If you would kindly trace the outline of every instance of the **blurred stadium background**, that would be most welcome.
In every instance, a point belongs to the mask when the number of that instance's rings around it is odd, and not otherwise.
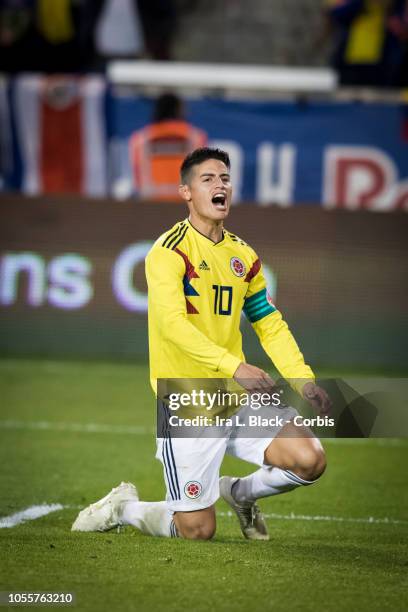
[[[151,122],[156,96],[170,89],[185,102],[185,120],[207,132],[210,144],[226,148],[232,156],[236,206],[227,225],[252,243],[268,268],[271,293],[292,326],[308,359],[317,366],[373,368],[400,372],[406,369],[407,309],[408,107],[404,92],[408,27],[405,2],[303,0],[240,2],[88,2],[36,2],[1,2],[1,22],[0,139],[0,229],[2,256],[0,264],[1,350],[3,354],[147,359],[146,292],[142,260],[152,240],[185,213],[183,206],[147,199],[133,179],[129,147],[130,134]],[[263,360],[251,334],[245,333],[249,357]]]
[[[408,3],[404,0],[199,0],[0,0],[0,379],[2,458],[5,496],[0,511],[2,517],[43,500],[82,505],[122,478],[135,478],[149,498],[162,498],[161,470],[153,461],[153,399],[148,388],[147,301],[143,259],[155,238],[187,213],[176,198],[145,196],[128,150],[131,135],[151,123],[158,96],[171,92],[184,102],[183,120],[205,132],[211,145],[223,147],[231,153],[235,198],[227,228],[251,243],[265,264],[271,294],[293,330],[309,363],[321,374],[406,375],[408,368],[408,78],[407,71]],[[335,609],[355,605],[363,610],[369,593],[371,609],[402,609],[398,582],[400,534],[407,513],[403,495],[407,446],[397,441],[394,447],[328,446],[333,465],[323,487],[273,505],[272,512],[394,517],[400,525],[378,527],[376,541],[370,526],[326,524],[316,542],[312,523],[292,528],[288,550],[283,544],[284,528],[276,530],[280,559],[289,577],[295,572],[306,582],[320,574],[322,582],[313,602]],[[28,569],[26,558],[35,553],[37,542],[28,525],[21,527],[22,548],[15,550],[10,536],[10,559],[2,588],[77,587],[88,609],[96,609],[104,569],[100,566],[92,583],[93,562],[78,553],[87,572],[80,578],[67,560],[75,549],[66,539],[67,527],[75,512],[66,508],[63,525],[42,520],[41,538],[54,537],[63,552],[60,569],[38,552],[37,562],[46,566],[53,580],[43,582],[40,571]],[[139,540],[148,564],[160,557],[188,561],[188,549]],[[136,446],[123,435],[123,453],[118,457],[115,428],[137,426],[151,433]],[[246,356],[260,365],[266,361],[248,324],[242,320]],[[132,610],[131,602],[107,581],[103,592],[104,604]],[[256,592],[242,594],[242,606],[266,607],[261,584]],[[122,538],[122,583],[140,598],[140,591],[124,583],[132,554]],[[86,446],[80,437],[89,425],[107,428],[104,446],[90,434]],[[215,562],[206,566],[216,594],[222,593],[210,568],[223,560],[221,549],[212,548]],[[288,608],[275,592],[278,609],[309,609],[297,593]],[[246,568],[256,584],[259,559],[253,548]],[[151,585],[140,601],[144,606],[161,601]],[[327,569],[307,566],[317,549]],[[167,608],[177,610],[184,593],[173,591],[174,598]],[[184,568],[196,590],[209,588]],[[42,473],[52,473],[52,499]],[[311,549],[293,551],[297,541],[308,541]],[[353,556],[353,544],[364,546],[363,558]],[[242,588],[239,570],[234,569],[235,590]],[[225,534],[232,533],[226,518],[220,521]],[[360,581],[349,584],[351,565]],[[89,545],[104,554],[96,538]],[[218,609],[229,609],[227,602],[218,600]],[[168,589],[177,589],[170,579],[164,578]],[[327,551],[326,540],[333,540],[333,552]]]

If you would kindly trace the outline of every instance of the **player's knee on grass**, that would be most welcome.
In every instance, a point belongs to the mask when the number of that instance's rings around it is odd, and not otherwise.
[[[209,540],[215,535],[216,527],[215,514],[213,510],[206,509],[206,510],[194,512],[183,512],[174,514],[174,519],[179,535],[185,539],[202,540]]]
[[[191,525],[182,527],[181,531],[181,535],[184,539],[199,540],[210,540],[214,536],[215,532],[215,527],[208,525]]]

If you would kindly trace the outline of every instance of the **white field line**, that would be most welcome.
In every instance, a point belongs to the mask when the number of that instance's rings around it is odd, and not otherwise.
[[[96,423],[76,423],[36,421],[0,420],[0,429],[19,430],[37,430],[60,431],[67,431],[83,433],[98,433],[136,435],[152,435],[156,433],[156,429],[154,428],[143,426],[100,424]],[[358,445],[368,445],[392,447],[408,447],[408,439],[396,438],[327,438],[322,440],[324,444]]]
[[[370,517],[358,518],[335,516],[325,516],[297,515],[293,513],[286,515],[271,513],[264,513],[263,517],[278,520],[286,520],[309,521],[338,522],[356,523],[375,524],[397,524],[408,525],[408,520],[402,520],[387,518],[380,518]],[[230,511],[226,512],[217,512],[217,516],[226,517],[235,517],[235,514]]]
[[[27,521],[30,521],[47,515],[53,512],[63,509],[64,505],[58,504],[49,504],[35,505],[6,517],[0,518],[0,528],[11,528]]]
[[[267,513],[263,515],[268,519],[281,520],[312,521],[373,524],[404,525],[408,525],[408,521],[388,518],[389,517],[381,518],[370,517],[364,518],[358,518],[335,516],[329,516],[297,515],[293,513],[288,515],[284,515],[273,513]],[[11,528],[28,521],[37,519],[59,510],[69,507],[58,504],[45,504],[32,506],[26,509],[0,519],[0,528]],[[217,512],[217,516],[230,518],[234,518],[235,514],[230,511],[226,512]]]

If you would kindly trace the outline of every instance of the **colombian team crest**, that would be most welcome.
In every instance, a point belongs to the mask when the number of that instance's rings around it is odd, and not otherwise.
[[[246,272],[246,268],[245,265],[242,260],[237,257],[232,257],[230,261],[230,266],[232,271],[236,276],[240,277],[244,276]]]
[[[197,481],[191,481],[187,482],[184,488],[184,492],[187,497],[191,499],[195,499],[199,497],[201,495],[202,491],[202,484]]]

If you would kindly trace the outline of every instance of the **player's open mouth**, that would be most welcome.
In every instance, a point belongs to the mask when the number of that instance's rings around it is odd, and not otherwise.
[[[225,209],[226,207],[226,195],[222,193],[218,193],[214,195],[212,199],[212,203],[219,209]]]

